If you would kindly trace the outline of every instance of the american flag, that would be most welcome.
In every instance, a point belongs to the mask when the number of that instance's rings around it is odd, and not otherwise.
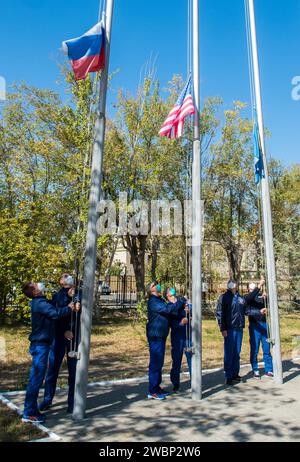
[[[192,115],[196,112],[193,101],[191,87],[192,77],[190,76],[174,108],[172,109],[162,127],[159,133],[160,136],[165,136],[169,138],[178,138],[182,136],[184,127],[185,119],[188,115]]]

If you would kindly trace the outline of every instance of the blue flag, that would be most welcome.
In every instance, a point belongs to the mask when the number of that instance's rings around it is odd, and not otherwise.
[[[256,121],[254,126],[253,137],[254,149],[255,171],[255,180],[257,185],[260,184],[261,179],[266,177],[265,176],[263,158],[259,129],[257,121]]]

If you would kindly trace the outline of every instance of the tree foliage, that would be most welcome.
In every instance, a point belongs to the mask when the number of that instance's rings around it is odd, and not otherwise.
[[[76,83],[71,74],[65,72],[70,99],[64,103],[54,91],[32,87],[24,83],[13,88],[2,111],[0,119],[0,311],[5,311],[10,300],[22,307],[28,306],[21,294],[21,285],[28,280],[43,280],[54,284],[60,272],[74,269],[82,259],[85,238],[90,174],[91,147],[96,105],[92,80]],[[146,78],[135,96],[119,91],[113,117],[108,121],[104,165],[104,191],[106,197],[117,202],[121,192],[126,192],[130,203],[136,200],[147,201],[165,199],[183,201],[190,196],[191,176],[192,126],[187,123],[184,140],[169,140],[158,136],[160,127],[184,84],[179,76],[174,76],[167,89],[168,99],[163,99],[158,81]],[[252,144],[252,123],[243,116],[245,104],[237,102],[222,115],[223,103],[220,98],[209,98],[205,103],[200,119],[201,135],[203,195],[205,203],[205,241],[217,242],[227,255],[229,275],[239,279],[244,252],[250,247],[256,249],[258,266],[262,267],[262,250],[260,234],[258,193],[254,180]],[[300,180],[299,164],[288,168],[272,159],[269,164],[277,264],[280,274],[289,279],[294,296],[297,297],[300,254],[300,226],[299,222]],[[124,245],[129,251],[137,280],[138,292],[144,292],[145,279],[164,278],[170,275],[184,282],[186,270],[186,243],[183,237],[133,235],[126,233],[122,237]],[[99,239],[97,265],[98,275],[115,270],[112,259],[116,244],[116,238],[108,235]],[[150,255],[149,265],[145,266],[146,253]],[[28,315],[25,307],[20,315]]]

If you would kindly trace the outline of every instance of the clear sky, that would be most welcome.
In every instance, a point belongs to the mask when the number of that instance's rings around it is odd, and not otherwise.
[[[0,75],[6,79],[8,85],[16,81],[24,80],[33,85],[50,88],[64,95],[64,89],[58,83],[60,76],[56,61],[64,59],[59,49],[63,40],[81,35],[97,22],[99,0],[2,0],[0,11]],[[287,164],[300,161],[300,102],[292,99],[292,78],[300,75],[300,0],[277,1],[271,0],[255,0],[256,8],[265,123],[272,133],[272,137],[268,142],[268,153]],[[113,81],[109,99],[109,111],[115,98],[118,87],[134,92],[139,81],[141,69],[151,55],[157,56],[156,71],[163,87],[175,72],[186,75],[186,40],[187,0],[115,0],[115,11],[112,42],[111,71],[120,70]],[[222,96],[227,106],[234,100],[250,101],[244,10],[244,0],[200,0],[201,44],[201,97],[202,101],[208,96]]]

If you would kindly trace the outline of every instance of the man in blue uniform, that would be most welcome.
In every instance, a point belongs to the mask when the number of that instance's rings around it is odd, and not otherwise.
[[[46,411],[51,405],[55,395],[58,376],[65,355],[67,355],[68,379],[68,404],[67,413],[73,413],[76,372],[77,359],[68,355],[73,348],[74,337],[78,340],[79,330],[79,313],[56,321],[55,326],[55,338],[50,351],[48,371],[45,381],[45,386],[44,399],[39,408],[41,412]],[[77,309],[80,310],[80,294],[75,293],[74,282],[73,277],[69,274],[65,273],[61,277],[60,281],[61,289],[53,296],[52,303],[59,310],[67,303],[74,301]],[[77,320],[76,327],[74,320],[77,316]]]
[[[191,339],[190,318],[191,312],[187,313],[186,309],[188,306],[188,301],[184,298],[177,299],[176,294],[176,289],[170,288],[167,292],[167,299],[171,305],[178,302],[181,304],[178,315],[172,315],[170,320],[171,334],[171,344],[172,366],[170,377],[173,386],[173,390],[175,393],[179,391],[180,385],[180,376],[183,354],[185,351],[189,372],[191,377],[192,356],[191,347]]]
[[[240,358],[243,336],[243,330],[245,327],[245,301],[238,292],[237,287],[237,283],[234,281],[229,281],[227,292],[223,295],[221,305],[221,331],[224,338],[224,368],[227,385],[232,385],[241,381],[241,377],[239,376],[240,366]]]
[[[243,297],[238,293],[237,284],[235,281],[228,281],[228,291],[221,297],[219,302],[220,308],[217,308],[217,318],[219,319],[220,329],[224,338],[224,368],[227,385],[233,385],[242,381],[239,374],[240,368],[240,359],[243,337],[243,331],[245,327],[245,316],[257,315],[259,311],[257,308],[251,306],[251,299],[249,296]]]
[[[28,283],[23,287],[23,292],[27,297],[31,299],[31,313],[32,331],[29,337],[30,343],[30,353],[32,356],[32,365],[28,384],[26,394],[24,407],[23,422],[35,422],[40,423],[44,422],[45,417],[39,413],[37,401],[40,389],[42,386],[46,373],[49,355],[55,334],[55,321],[59,319],[64,319],[70,316],[71,310],[75,309],[75,305],[70,301],[58,309],[49,302],[44,295],[45,286],[41,283],[36,284],[32,283]]]
[[[249,317],[250,350],[250,360],[252,367],[254,377],[260,380],[260,375],[258,363],[258,355],[260,348],[260,344],[262,344],[263,356],[264,358],[265,372],[268,377],[273,377],[273,364],[270,344],[268,341],[268,329],[266,316],[267,312],[266,306],[267,302],[267,295],[262,292],[265,282],[263,279],[258,286],[253,283],[249,284],[249,293],[247,297],[247,303],[253,307],[257,308],[257,313]]]
[[[169,304],[163,299],[161,294],[162,290],[160,285],[156,283],[152,283],[149,287],[148,314],[148,321],[146,330],[149,347],[150,358],[149,369],[149,388],[148,399],[161,400],[165,399],[166,395],[161,388],[162,376],[162,370],[164,363],[166,341],[169,331],[170,315],[173,314],[177,315],[182,303]]]

